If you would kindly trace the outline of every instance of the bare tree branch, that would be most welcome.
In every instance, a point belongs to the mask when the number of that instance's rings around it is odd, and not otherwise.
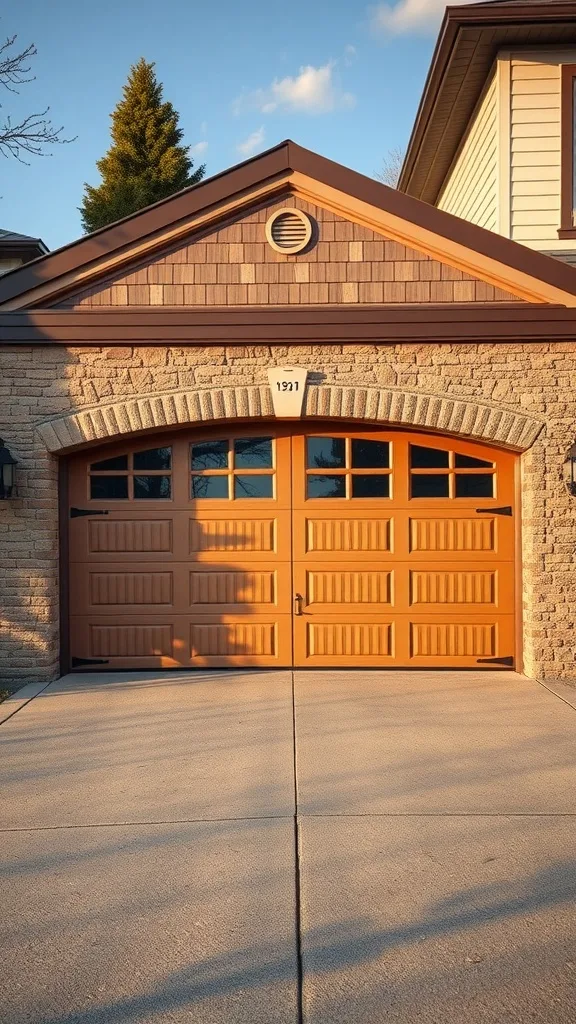
[[[20,154],[25,153],[37,156],[47,155],[43,152],[43,146],[51,144],[61,144],[73,141],[60,137],[64,127],[54,128],[51,121],[44,116],[48,113],[49,107],[41,113],[29,115],[17,124],[12,124],[10,117],[0,124],[0,155],[7,157],[13,157],[22,163],[27,163]]]
[[[21,163],[26,164],[23,154],[38,156],[46,155],[45,147],[58,144],[66,144],[73,141],[62,136],[63,126],[55,127],[47,116],[50,107],[40,112],[30,114],[14,124],[9,114],[0,123],[0,154],[6,158],[13,157]],[[12,93],[19,94],[19,86],[35,80],[35,76],[31,74],[31,59],[37,55],[36,45],[31,44],[21,51],[13,50],[18,36],[14,35],[7,38],[0,48],[0,86]]]
[[[399,147],[395,147],[390,150],[384,159],[381,170],[375,173],[375,177],[383,183],[393,188],[397,187],[404,159],[404,151]]]
[[[35,76],[25,77],[30,74],[31,66],[25,66],[28,59],[37,55],[37,50],[34,44],[30,44],[27,48],[19,53],[8,53],[16,41],[17,36],[8,37],[0,49],[0,84],[10,91],[17,93],[18,89],[11,87],[33,81]]]

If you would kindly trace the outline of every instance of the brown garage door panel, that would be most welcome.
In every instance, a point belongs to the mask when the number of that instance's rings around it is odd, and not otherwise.
[[[183,646],[178,621],[175,617],[158,614],[154,616],[143,614],[139,616],[125,615],[119,623],[117,617],[99,617],[71,616],[71,651],[76,658],[102,662],[109,667],[160,668],[179,667]]]
[[[194,561],[216,563],[230,563],[232,567],[238,562],[249,558],[251,562],[261,561],[269,562],[271,558],[290,559],[290,511],[284,510],[265,514],[246,516],[217,513],[211,515],[201,514],[194,518],[188,515],[188,528],[189,544],[185,557]]]
[[[301,667],[371,666],[385,668],[388,664],[400,667],[465,667],[476,668],[491,664],[492,659],[509,658],[513,651],[514,615],[501,616],[477,615],[451,615],[449,619],[431,615],[411,619],[364,615],[331,616],[316,614],[313,619],[302,616],[297,622],[295,636],[295,664]]]
[[[70,587],[72,608],[87,614],[117,614],[123,616],[135,611],[144,615],[165,614],[216,614],[227,613],[246,614],[271,613],[277,610],[290,613],[290,562],[271,565],[249,563],[234,567],[172,563],[163,568],[157,563],[123,564],[119,562],[103,562],[96,565],[74,564],[71,574]]]
[[[476,667],[490,664],[490,659],[506,659],[514,654],[514,615],[455,614],[444,618],[432,614],[427,616],[413,616],[410,623],[410,664],[415,666]]]
[[[513,559],[514,543],[514,526],[512,518],[478,513],[474,510],[463,513],[453,509],[427,509],[417,514],[412,511],[408,520],[408,550],[411,560],[441,561],[460,560],[465,557],[476,560]],[[479,505],[486,503],[479,500]]]
[[[395,527],[393,516],[388,515],[380,508],[368,510],[361,515],[349,509],[336,511],[325,509],[314,514],[299,510],[298,515],[294,517],[294,560],[321,558],[323,562],[342,561],[343,556],[348,560],[351,556],[357,561],[373,561],[374,556],[391,555],[395,549],[394,539]]]
[[[140,512],[137,519],[132,511],[118,509],[113,506],[103,516],[94,509],[94,518],[86,517],[70,519],[70,562],[92,563],[117,561],[121,563],[148,562],[168,562],[187,558],[185,538],[187,515],[171,508],[157,512]]]
[[[230,615],[196,617],[190,624],[189,639],[191,663],[204,666],[247,665],[284,666],[292,664],[291,619],[289,615],[266,616],[255,615],[241,619]]]
[[[513,607],[515,587],[513,563],[500,562],[489,566],[484,563],[468,563],[458,566],[450,564],[439,567],[410,567],[408,571],[408,587],[409,605],[412,612],[434,613],[461,612],[466,613],[507,611]]]
[[[71,616],[71,645],[75,657],[104,663],[109,668],[152,668],[221,666],[226,664],[274,666],[291,664],[292,657],[290,617],[254,615],[242,617],[221,614],[217,616],[191,616],[175,615],[168,617],[157,615],[123,616],[121,624],[115,617],[95,617]]]
[[[350,612],[364,612],[389,611],[394,604],[395,570],[383,562],[370,569],[365,563],[347,563],[345,568],[338,567],[335,563],[309,562],[294,564],[294,583],[296,591],[303,595],[303,607],[308,612],[329,614],[342,610],[344,605]]]
[[[151,615],[178,610],[178,593],[175,566],[162,566],[157,562],[142,562],[126,565],[119,561],[94,564],[74,563],[71,568],[70,581],[71,605],[73,609],[102,614],[116,612],[123,615],[132,608],[143,614]]]
[[[305,615],[297,619],[295,625],[295,665],[302,667],[310,666],[322,667],[378,665],[384,667],[395,663],[395,642],[396,624],[391,616],[386,617],[365,615],[359,616],[348,613],[329,617],[319,614],[312,619]]]

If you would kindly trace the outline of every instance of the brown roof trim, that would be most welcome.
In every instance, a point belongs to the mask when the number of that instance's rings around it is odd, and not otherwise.
[[[576,76],[576,64],[562,64],[560,69],[561,83],[561,180],[560,184],[561,216],[560,228],[558,232],[559,237],[575,237],[574,212],[574,88]]]
[[[576,295],[576,272],[575,268],[458,218],[288,141],[269,151],[128,218],[8,274],[0,279],[0,304],[21,295],[40,284],[55,280],[61,275],[116,251],[127,247],[165,227],[272,179],[279,180],[294,170],[385,212],[418,226],[572,295]]]
[[[158,345],[186,344],[208,346],[214,344],[254,341],[269,344],[335,343],[430,342],[562,341],[576,339],[576,309],[538,304],[474,304],[315,307],[225,308],[174,310],[158,308],[129,312],[111,308],[90,312],[60,310],[0,313],[0,346],[67,344],[71,346]]]
[[[408,145],[397,188],[404,192],[409,188],[411,178],[430,119],[433,114],[438,93],[461,29],[476,27],[481,28],[493,25],[526,24],[565,22],[576,18],[576,2],[564,0],[557,2],[544,0],[540,3],[524,3],[515,0],[509,3],[492,3],[447,7],[439,33]]]

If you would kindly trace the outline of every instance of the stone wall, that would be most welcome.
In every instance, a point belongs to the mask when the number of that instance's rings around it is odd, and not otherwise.
[[[266,366],[289,363],[313,369],[312,388],[333,384],[364,387],[386,387],[483,402],[530,415],[546,422],[534,445],[521,456],[523,546],[524,670],[547,679],[576,679],[574,624],[576,617],[575,552],[575,499],[569,496],[564,483],[566,453],[576,434],[576,343],[551,344],[371,345],[282,346],[162,347],[63,348],[57,345],[0,349],[0,432],[19,461],[19,496],[0,508],[1,621],[0,632],[0,676],[9,680],[50,679],[56,675],[58,663],[58,560],[57,459],[47,451],[36,426],[71,413],[127,398],[177,390],[202,391],[217,387],[266,383]]]

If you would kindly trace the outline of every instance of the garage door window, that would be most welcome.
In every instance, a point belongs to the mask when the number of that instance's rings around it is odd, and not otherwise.
[[[171,499],[172,447],[163,447],[129,453],[92,463],[89,468],[90,498],[94,500],[141,500]]]
[[[190,450],[191,481],[190,488],[191,497],[195,499],[226,499],[233,500],[274,498],[274,443],[272,437],[221,439],[192,444]]]
[[[452,451],[410,444],[411,498],[495,498],[496,480],[495,464],[491,461],[465,455]]]
[[[374,441],[360,438],[316,436],[306,438],[307,461],[306,466],[306,493],[308,499],[333,498],[348,499],[391,498],[391,448],[389,442]]]

